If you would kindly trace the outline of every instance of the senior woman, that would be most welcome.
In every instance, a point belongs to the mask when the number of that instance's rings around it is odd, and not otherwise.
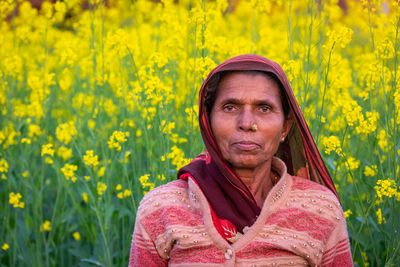
[[[206,151],[178,172],[178,180],[159,187],[145,195],[138,209],[130,256],[130,266],[353,266],[345,220],[333,183],[314,142],[283,71],[277,63],[256,55],[242,55],[228,60],[213,70],[204,82],[200,91],[199,122]]]

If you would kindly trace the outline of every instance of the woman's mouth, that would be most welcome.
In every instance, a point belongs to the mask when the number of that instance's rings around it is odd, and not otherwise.
[[[249,151],[254,150],[259,148],[259,145],[256,143],[249,141],[238,141],[240,142],[235,142],[231,145],[235,148],[242,150]]]

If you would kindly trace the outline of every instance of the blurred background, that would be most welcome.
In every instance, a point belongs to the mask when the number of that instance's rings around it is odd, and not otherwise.
[[[176,172],[204,149],[197,122],[198,92],[205,77],[218,64],[233,56],[249,53],[259,54],[279,63],[284,69],[318,146],[337,188],[347,220],[355,266],[400,266],[400,184],[399,179],[400,145],[399,37],[400,9],[398,1],[359,0],[310,0],[304,1],[262,0],[180,0],[107,0],[24,1],[2,0],[0,7],[0,266],[127,266],[136,210],[142,196],[155,187],[176,179]]]

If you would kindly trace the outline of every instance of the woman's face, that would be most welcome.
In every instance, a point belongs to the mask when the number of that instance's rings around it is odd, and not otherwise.
[[[269,79],[263,74],[253,74],[236,72],[229,74],[223,78],[219,84],[215,101],[210,114],[211,120],[211,126],[218,146],[223,156],[232,166],[235,170],[246,169],[256,169],[268,163],[277,151],[281,138],[286,136],[291,127],[291,119],[285,120],[278,85],[273,80]],[[253,126],[256,125],[257,129]]]

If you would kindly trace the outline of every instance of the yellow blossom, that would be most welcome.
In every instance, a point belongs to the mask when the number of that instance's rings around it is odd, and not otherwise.
[[[141,184],[143,189],[146,189],[150,191],[150,190],[154,189],[155,184],[148,181],[150,176],[149,174],[146,174],[139,177],[139,180]],[[144,191],[144,194],[148,192],[149,191]]]
[[[87,182],[88,181],[90,180],[90,176],[84,176],[84,178]]]
[[[79,232],[75,232],[71,235],[73,235],[73,237],[76,241],[80,241],[81,237]]]
[[[55,149],[54,151],[53,147],[53,144],[44,144],[46,145],[42,145],[41,156],[47,155],[54,156]]]
[[[20,193],[16,193],[12,192],[9,194],[9,204],[13,205],[14,208],[24,208],[24,202],[23,202],[19,200],[23,197],[22,196]]]
[[[129,137],[129,132],[115,131],[114,131],[112,135],[113,136],[110,136],[109,140],[107,143],[109,148],[114,148],[118,151],[122,150],[121,149],[121,144],[127,141],[127,137]]]
[[[46,231],[51,231],[52,227],[51,229],[51,222],[49,220],[45,220],[41,226],[40,229],[41,232]]]
[[[377,202],[379,203],[383,201],[383,196],[390,198],[394,196],[398,196],[399,192],[397,192],[397,185],[395,181],[389,178],[385,180],[378,180],[376,186],[374,186],[374,188],[378,197],[378,201]]]
[[[106,168],[103,166],[99,168],[98,173],[97,172],[98,177],[100,177],[104,176]]]
[[[28,178],[29,172],[30,171],[25,171],[22,173],[22,177],[26,178],[27,176]]]
[[[39,126],[34,124],[30,124],[28,127],[28,135],[30,138],[34,138],[41,135],[42,133],[42,132]]]
[[[120,184],[118,184],[115,189],[116,190],[118,190],[116,191],[122,190],[122,185]]]
[[[104,191],[107,189],[107,185],[105,183],[99,182],[97,184],[97,191],[98,195],[103,195]]]
[[[22,144],[26,143],[27,144],[31,144],[31,139],[27,138],[22,138],[21,141]]]
[[[162,181],[164,181],[166,179],[164,174],[160,174],[162,175],[157,175],[157,178]]]
[[[8,243],[4,243],[1,248],[2,248],[2,250],[6,251],[10,248],[9,247]]]
[[[66,161],[67,160],[71,158],[72,158],[72,150],[73,149],[62,146],[60,146],[57,151],[57,155],[61,158]]]
[[[132,196],[131,195],[131,190],[127,189],[126,188],[123,192],[123,196],[126,197]]]
[[[70,164],[66,163],[61,169],[61,170],[64,175],[66,179],[66,180],[70,180],[70,178],[72,182],[76,182],[77,178],[75,176],[75,171],[76,171],[78,167],[75,165]]]
[[[382,212],[380,207],[376,212],[376,214],[378,218],[378,224],[386,223],[386,219],[382,216]]]
[[[181,149],[176,146],[172,146],[174,147],[171,147],[171,152],[167,154],[167,157],[172,160],[172,164],[175,165],[177,170],[178,170],[182,167],[190,163],[191,159],[188,159],[184,157],[184,153]]]
[[[96,122],[94,120],[90,119],[88,121],[88,127],[92,130],[93,130],[96,124]]]
[[[381,149],[382,150],[386,152],[388,151],[388,145],[387,138],[388,138],[385,130],[383,129],[381,130],[380,130],[377,136],[378,142],[378,144]]]
[[[329,155],[331,151],[335,151],[338,154],[342,153],[341,152],[341,143],[338,137],[336,136],[331,136],[329,137],[325,137],[322,139],[322,143],[324,147],[324,152]]]
[[[8,167],[8,162],[3,158],[1,158],[0,161],[0,173],[7,173],[8,171],[9,165]]]
[[[348,210],[344,212],[345,219],[346,218],[348,218],[352,213],[352,211],[350,210]]]
[[[91,166],[93,165],[94,167],[98,165],[99,161],[98,160],[98,156],[96,155],[94,155],[94,151],[92,150],[87,150],[85,155],[83,157],[84,162],[87,166]]]
[[[72,137],[76,135],[77,133],[77,131],[75,125],[73,121],[69,121],[71,122],[64,123],[59,125],[56,129],[56,136],[59,141],[64,143],[65,144],[69,144],[72,139]]]
[[[369,166],[365,166],[364,173],[365,176],[370,176],[372,177],[376,175],[377,171],[377,167],[376,165],[373,165]]]
[[[85,192],[82,193],[82,198],[85,203],[88,203],[88,194]]]
[[[354,157],[348,156],[347,159],[347,163],[350,170],[354,170],[358,168],[360,164],[360,161],[355,159]]]

